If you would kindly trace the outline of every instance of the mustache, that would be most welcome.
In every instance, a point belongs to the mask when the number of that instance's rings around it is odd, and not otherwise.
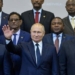
[[[35,4],[41,4],[37,2],[34,2],[36,3],[32,3]]]

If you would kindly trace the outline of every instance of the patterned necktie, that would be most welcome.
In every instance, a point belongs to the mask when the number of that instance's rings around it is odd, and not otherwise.
[[[14,35],[13,44],[16,45],[16,35],[18,34],[12,34]]]
[[[37,65],[39,65],[40,59],[40,55],[39,44],[36,44],[36,53],[37,59],[36,57],[37,63]]]
[[[59,36],[57,36],[55,41],[55,45],[57,53],[58,53],[59,47]]]
[[[72,16],[71,21],[72,27],[74,30],[75,26],[74,19]]]
[[[35,12],[35,23],[38,23],[39,21],[39,12]]]

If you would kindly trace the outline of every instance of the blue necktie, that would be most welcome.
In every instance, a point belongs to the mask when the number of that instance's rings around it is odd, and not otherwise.
[[[36,50],[37,62],[37,67],[39,65],[40,59],[40,55],[39,44],[36,44],[36,48],[37,46]]]
[[[14,35],[13,44],[16,45],[16,35],[18,34],[12,34]]]

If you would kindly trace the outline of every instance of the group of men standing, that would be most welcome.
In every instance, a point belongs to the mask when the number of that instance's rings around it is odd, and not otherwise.
[[[74,72],[75,66],[75,49],[74,51],[75,45],[75,32],[74,30],[75,19],[70,19],[75,17],[75,0],[67,0],[66,5],[67,6],[65,6],[68,13],[68,16],[63,19],[62,19],[59,17],[55,17],[53,13],[48,11],[46,11],[42,9],[42,5],[44,2],[44,0],[31,0],[33,7],[33,9],[22,13],[21,15],[16,12],[11,12],[9,15],[3,12],[2,9],[3,4],[3,0],[0,0],[0,14],[1,18],[0,19],[1,23],[0,28],[0,46],[1,50],[0,51],[0,75],[75,75],[75,70]]]

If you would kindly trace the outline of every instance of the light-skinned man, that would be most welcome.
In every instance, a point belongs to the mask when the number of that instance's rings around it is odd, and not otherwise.
[[[8,26],[3,26],[3,29],[2,27],[4,34],[4,35],[6,39],[6,47],[8,51],[16,54],[20,55],[22,59],[21,69],[20,70],[20,74],[18,75],[36,75],[34,74],[38,75],[42,75],[40,74],[47,75],[59,75],[58,68],[57,56],[56,51],[54,46],[52,45],[47,44],[42,41],[43,37],[45,34],[44,26],[42,24],[38,23],[37,23],[33,25],[32,24],[31,31],[30,29],[32,41],[28,43],[21,43],[20,45],[16,46],[14,46],[11,40],[11,37],[14,31],[15,30],[10,30],[10,27]]]

